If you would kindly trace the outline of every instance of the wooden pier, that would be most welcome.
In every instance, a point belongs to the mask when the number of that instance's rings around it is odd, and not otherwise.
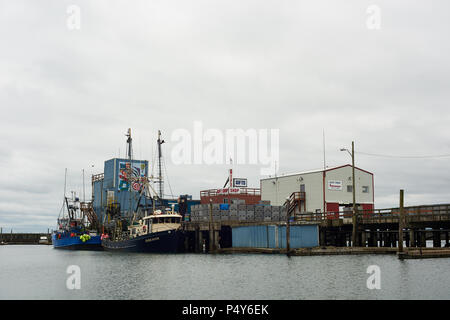
[[[197,252],[202,252],[203,246],[207,252],[232,253],[230,252],[247,252],[286,253],[286,249],[250,248],[232,248],[231,231],[233,227],[256,225],[293,225],[316,224],[319,228],[319,248],[312,248],[288,250],[291,255],[355,254],[395,254],[399,252],[399,258],[450,257],[450,204],[441,204],[383,209],[359,210],[356,214],[356,228],[355,243],[352,243],[353,225],[352,213],[338,213],[334,212],[316,213],[303,212],[294,207],[289,210],[290,214],[287,221],[272,222],[256,221],[214,221],[211,216],[210,221],[194,222],[183,222],[183,228],[187,235],[185,245],[186,251]],[[426,248],[426,240],[433,240],[433,248]],[[400,236],[403,246],[399,247]]]

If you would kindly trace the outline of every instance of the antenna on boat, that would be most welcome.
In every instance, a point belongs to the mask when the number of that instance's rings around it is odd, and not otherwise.
[[[132,155],[132,141],[131,132],[131,128],[129,128],[127,133],[126,136],[128,137],[127,140],[127,155],[130,161],[131,161]]]
[[[164,195],[163,190],[163,182],[162,171],[161,160],[162,156],[161,151],[161,145],[166,141],[162,140],[161,139],[161,132],[162,131],[158,130],[158,141],[157,139],[158,147],[158,166],[159,174],[158,178],[159,188],[159,195],[160,199],[163,199]]]

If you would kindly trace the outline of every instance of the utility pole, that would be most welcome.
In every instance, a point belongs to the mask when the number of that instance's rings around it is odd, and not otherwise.
[[[325,132],[323,128],[323,167],[325,171],[326,169],[326,158],[325,143]]]
[[[214,247],[215,242],[214,235],[214,228],[212,211],[213,209],[212,210],[213,204],[212,206],[212,201],[210,198],[209,209],[209,251],[212,252],[215,250],[215,245]]]
[[[354,147],[354,141],[352,141],[352,150],[351,154],[352,158],[352,178],[353,208],[352,223],[353,227],[352,232],[352,247],[355,247],[357,244],[357,219],[356,198],[356,191],[355,170],[355,159],[354,154],[355,156]]]
[[[355,168],[355,158],[354,141],[352,141],[352,149],[351,153],[348,149],[344,148],[341,148],[340,151],[346,151],[351,155],[352,159],[352,192],[353,198],[352,213],[353,211],[352,218],[352,247],[355,247],[358,237],[357,233],[358,227],[357,225],[358,221],[356,203],[356,189]]]
[[[287,198],[286,203],[287,210],[286,215],[286,253],[289,258],[290,255],[290,215],[290,207],[291,207],[289,198]]]
[[[404,191],[402,188],[400,191],[400,197],[399,216],[399,227],[398,246],[398,253],[401,255],[403,252],[403,237],[404,217]]]

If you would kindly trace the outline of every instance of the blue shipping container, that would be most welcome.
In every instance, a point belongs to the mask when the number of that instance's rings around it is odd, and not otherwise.
[[[286,248],[286,226],[266,225],[263,226],[254,226],[238,227],[232,228],[232,247],[242,247],[265,248]],[[306,248],[319,246],[319,230],[318,225],[304,225],[300,226],[290,226],[290,244],[291,248]]]

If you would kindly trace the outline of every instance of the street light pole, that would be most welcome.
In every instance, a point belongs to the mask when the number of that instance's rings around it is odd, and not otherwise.
[[[352,214],[352,247],[356,247],[357,237],[357,218],[356,197],[356,189],[355,168],[355,160],[354,153],[355,155],[354,145],[354,141],[352,141],[352,149],[351,153],[348,149],[344,148],[341,148],[340,151],[347,151],[350,155],[352,158],[352,193],[353,197]]]
[[[351,154],[352,158],[352,185],[353,201],[353,205],[352,226],[353,224],[352,233],[352,247],[356,247],[357,237],[357,219],[356,198],[356,194],[355,190],[356,190],[355,172],[355,168],[354,147],[354,141],[352,141],[352,150]]]

